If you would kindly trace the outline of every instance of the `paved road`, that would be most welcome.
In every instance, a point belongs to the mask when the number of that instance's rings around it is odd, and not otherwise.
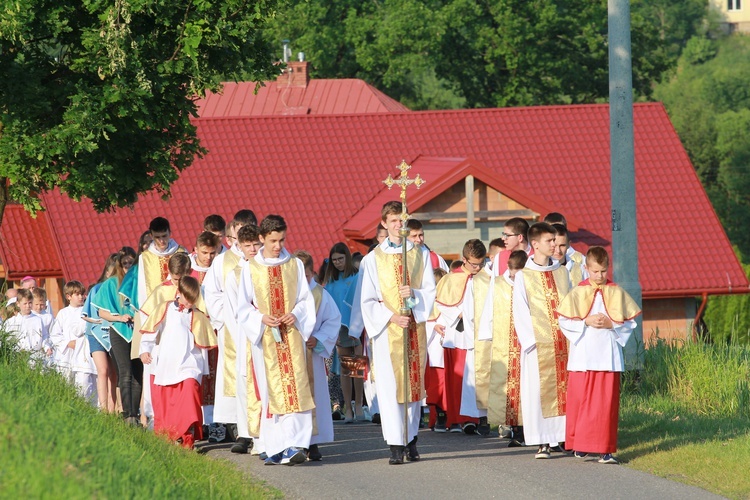
[[[346,424],[335,422],[336,442],[320,446],[324,461],[293,466],[265,466],[256,456],[230,454],[227,445],[206,445],[210,457],[230,460],[246,471],[282,491],[289,499],[390,499],[399,498],[422,499],[462,498],[469,499],[494,498],[532,499],[539,500],[547,498],[568,499],[695,499],[720,498],[703,490],[640,472],[624,466],[598,464],[594,459],[587,460],[554,453],[550,460],[534,460],[535,448],[507,448],[507,441],[494,436],[485,438],[461,434],[435,433],[428,429],[420,431],[418,445],[422,461],[391,467],[387,460],[390,454],[383,440],[379,426],[369,423]]]

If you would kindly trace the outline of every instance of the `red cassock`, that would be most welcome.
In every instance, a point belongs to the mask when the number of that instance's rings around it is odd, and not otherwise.
[[[567,449],[581,452],[605,454],[615,452],[617,448],[617,434],[620,394],[620,372],[593,371],[579,372],[569,371],[568,376],[566,421],[566,434],[565,445]]]
[[[202,438],[202,424],[203,419],[201,407],[201,388],[199,383],[192,377],[174,385],[162,386],[154,384],[152,375],[151,385],[152,393],[152,402],[154,410],[154,432],[158,434],[166,434],[170,440],[175,441],[182,437],[182,446],[186,448],[192,448],[194,441]]]

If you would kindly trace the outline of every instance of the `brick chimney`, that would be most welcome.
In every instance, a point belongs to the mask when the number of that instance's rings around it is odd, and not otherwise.
[[[284,86],[305,88],[309,82],[310,78],[309,73],[309,62],[305,61],[291,61],[287,63],[287,67],[282,74],[277,77],[277,84]]]

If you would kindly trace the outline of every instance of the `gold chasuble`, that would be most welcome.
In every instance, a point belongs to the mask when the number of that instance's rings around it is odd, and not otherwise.
[[[224,379],[223,394],[226,397],[236,397],[236,368],[235,370],[237,350],[231,334],[226,324],[219,334],[223,335],[223,344],[224,348],[223,353],[224,358],[223,371],[223,381]],[[239,266],[240,256],[230,250],[225,253],[223,258],[221,280],[222,284],[226,282],[227,276],[234,272],[238,283],[241,272],[241,267]]]
[[[491,422],[504,425],[517,426],[522,425],[520,398],[520,365],[521,349],[513,322],[512,309],[513,286],[502,276],[495,278],[495,284],[493,300],[493,332],[490,383],[491,391],[489,395],[488,417]]]
[[[143,266],[143,270],[146,286],[146,291],[145,296],[148,297],[156,287],[165,281],[169,274],[168,263],[171,256],[179,252],[188,253],[184,247],[179,246],[174,253],[167,255],[158,255],[148,250],[141,253],[141,258]]]
[[[476,397],[477,409],[488,409],[490,393],[490,377],[492,358],[492,341],[479,340],[479,329],[487,295],[490,291],[490,287],[491,279],[490,275],[484,272],[480,272],[473,277],[474,313],[474,351],[475,359],[474,364]]]
[[[250,436],[260,436],[260,430],[262,411],[262,404],[259,391],[255,379],[254,366],[252,356],[252,344],[249,340],[245,339],[246,345],[246,388],[248,428]],[[226,387],[227,381],[226,375],[228,371],[231,372],[232,393],[231,397],[236,396],[236,369],[232,369],[227,365],[228,359],[228,355],[225,351],[225,363],[224,367],[225,379],[225,388],[224,395],[228,396]],[[241,265],[237,265],[233,271],[235,279],[239,282],[242,269]],[[236,348],[232,354],[232,367],[236,362]],[[231,341],[227,327],[225,325],[224,332]],[[239,342],[243,342],[242,337]]]
[[[561,303],[557,310],[559,315],[570,319],[585,320],[589,315],[594,304],[596,293],[601,294],[605,309],[610,319],[615,323],[621,324],[634,318],[641,314],[641,309],[628,293],[610,280],[604,285],[596,285],[587,279],[571,291]]]
[[[195,345],[201,348],[208,349],[215,348],[217,345],[215,333],[210,321],[205,314],[198,310],[191,308],[190,312],[191,316],[191,323],[190,330],[194,338]],[[141,331],[144,333],[155,333],[159,325],[164,321],[169,306],[173,304],[174,300],[162,302],[155,307],[152,314],[150,314]],[[158,344],[161,336],[157,336],[156,344]]]
[[[527,293],[532,323],[538,355],[538,366],[540,381],[542,416],[546,418],[565,415],[566,409],[568,342],[559,327],[556,310],[561,301],[568,293],[569,280],[567,268],[560,266],[552,271],[538,271],[527,268],[522,269]]]
[[[424,398],[424,373],[426,365],[426,331],[424,323],[417,324],[412,316],[408,329],[408,352],[404,354],[404,329],[390,322],[384,334],[388,335],[391,360],[397,387],[397,402],[402,405],[405,401],[403,382],[404,378],[404,356],[407,356],[409,385],[407,398],[407,402],[417,402]],[[378,247],[374,251],[380,288],[384,305],[394,313],[398,313],[403,304],[403,300],[399,293],[403,275],[402,254],[388,254]],[[421,289],[424,270],[421,249],[415,246],[407,252],[407,283],[413,288]]]
[[[268,413],[281,415],[311,410],[315,407],[307,373],[306,350],[305,342],[296,327],[281,324],[278,328],[282,341],[276,342],[271,328],[265,325],[261,340],[264,357],[268,390]],[[297,283],[297,259],[291,259],[281,265],[273,266],[264,266],[251,259],[249,263],[256,304],[260,312],[274,317],[279,317],[291,312],[296,304],[298,286],[309,286],[305,283]]]

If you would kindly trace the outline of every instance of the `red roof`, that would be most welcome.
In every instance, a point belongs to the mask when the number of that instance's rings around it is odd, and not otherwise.
[[[20,205],[7,205],[4,212],[2,223],[0,227],[0,255],[5,272],[6,279],[13,280],[19,280],[28,275],[38,278],[63,278],[63,272],[61,268],[60,261],[45,213],[39,213],[35,219]]]
[[[126,243],[133,246],[151,218],[160,214],[171,220],[176,239],[190,248],[205,216],[214,212],[229,217],[239,208],[253,208],[259,216],[282,213],[289,225],[289,248],[310,250],[317,260],[326,255],[331,245],[342,238],[344,225],[381,193],[383,180],[402,160],[420,157],[468,158],[520,193],[532,193],[535,202],[563,213],[580,227],[574,235],[587,244],[610,244],[609,119],[607,105],[585,105],[499,109],[346,115],[197,119],[199,137],[211,152],[183,174],[173,187],[173,198],[166,203],[154,195],[144,196],[133,211],[123,210],[110,214],[95,215],[89,203],[76,203],[56,193],[43,196],[58,243],[66,278],[94,280],[107,253]],[[661,103],[634,106],[640,277],[644,297],[747,291],[748,282]],[[450,162],[435,162],[416,172],[436,183],[451,176]],[[702,228],[700,240],[684,228]],[[373,220],[368,207],[365,219]]]
[[[360,79],[343,79],[339,80],[321,79],[313,79],[305,86],[286,85],[282,82],[266,82],[255,95],[255,82],[225,83],[221,94],[208,93],[206,98],[196,102],[199,108],[199,114],[202,118],[239,117],[283,115],[355,114],[410,111],[405,106]],[[281,136],[279,140],[294,140],[289,136]]]

